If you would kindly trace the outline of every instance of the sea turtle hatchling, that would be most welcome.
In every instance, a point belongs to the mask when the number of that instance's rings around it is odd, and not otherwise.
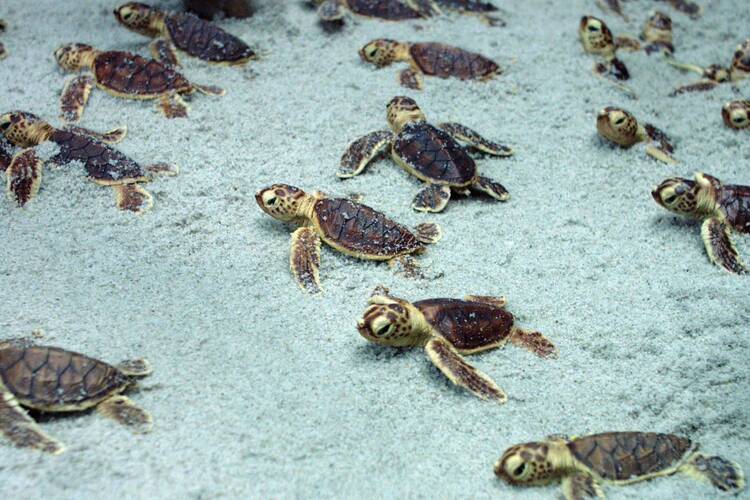
[[[604,21],[593,16],[582,16],[579,25],[579,37],[585,53],[601,57],[605,61],[595,63],[593,70],[594,75],[614,84],[629,96],[635,98],[635,92],[627,86],[622,83],[630,78],[630,74],[625,64],[616,54],[617,50],[635,51],[640,49],[640,44],[638,40],[624,36],[613,37],[612,32]]]
[[[669,64],[681,70],[695,72],[701,75],[702,79],[697,82],[676,88],[669,96],[674,96],[688,92],[703,91],[711,90],[721,83],[736,83],[747,78],[750,74],[750,38],[737,46],[733,54],[732,62],[728,68],[718,64],[714,64],[704,68],[700,66],[691,64],[686,64],[667,59]]]
[[[387,104],[387,119],[392,131],[378,131],[372,132],[352,142],[342,157],[337,177],[348,178],[360,174],[369,162],[390,145],[392,159],[408,172],[427,184],[415,197],[412,206],[416,211],[439,212],[445,208],[453,191],[468,195],[473,190],[485,193],[499,201],[507,201],[510,195],[502,185],[486,177],[478,175],[476,165],[466,149],[456,141],[461,141],[480,152],[497,156],[511,156],[513,152],[511,148],[488,141],[473,130],[455,122],[441,123],[436,127],[427,122],[424,114],[413,99],[397,95]]]
[[[670,178],[664,181],[652,191],[653,198],[659,205],[668,210],[683,215],[702,220],[701,235],[710,261],[730,272],[740,274],[745,273],[747,269],[732,241],[731,234],[732,230],[746,234],[750,233],[750,186],[738,185],[724,185],[715,177],[699,172],[694,175],[694,180],[679,178]]]
[[[126,129],[117,129],[104,134],[73,126],[57,129],[33,114],[21,111],[13,111],[0,116],[0,132],[11,146],[22,149],[12,156],[4,140],[0,145],[0,164],[8,165],[5,170],[8,192],[20,207],[35,197],[41,183],[43,163],[33,148],[50,140],[59,147],[59,152],[48,161],[54,164],[65,164],[79,161],[84,167],[90,179],[99,184],[112,187],[115,191],[118,208],[141,214],[152,207],[152,196],[138,184],[150,181],[151,175],[177,175],[177,167],[162,163],[144,166],[131,159],[109,145],[121,141],[126,133]]]
[[[125,51],[99,51],[86,44],[74,43],[63,45],[55,51],[56,60],[63,69],[70,72],[85,70],[89,73],[72,78],[65,86],[61,96],[62,118],[69,122],[76,122],[80,119],[94,85],[116,97],[142,100],[153,99],[158,100],[158,107],[167,118],[187,117],[188,108],[180,96],[190,95],[198,91],[204,94],[220,96],[226,93],[221,88],[190,83],[182,74],[175,71],[172,66]]]
[[[453,77],[463,80],[488,80],[501,73],[500,67],[493,61],[486,57],[463,49],[439,43],[408,43],[387,39],[377,39],[370,42],[361,48],[359,54],[362,59],[379,67],[387,66],[395,62],[407,62],[410,67],[399,74],[399,80],[402,86],[413,89],[421,90],[423,86],[423,75],[434,76],[445,78]]]
[[[495,475],[514,486],[543,486],[560,481],[565,500],[582,500],[588,498],[605,498],[602,485],[621,486],[680,473],[697,480],[707,482],[722,491],[739,492],[744,488],[745,482],[743,471],[739,465],[719,456],[709,456],[698,451],[698,445],[686,438],[671,434],[644,432],[610,432],[577,437],[553,436],[543,441],[523,443],[508,448],[494,466]]]
[[[88,356],[56,347],[33,345],[28,340],[18,340],[0,341],[0,432],[17,447],[37,449],[47,453],[58,454],[64,451],[63,445],[45,434],[35,421],[28,415],[24,408],[53,413],[71,413],[96,408],[99,414],[112,419],[138,433],[150,432],[153,418],[122,393],[136,384],[136,379],[149,375],[152,371],[150,364],[144,358],[125,361],[115,366]]]
[[[8,54],[6,49],[2,42],[0,42],[0,60],[4,59]],[[0,19],[0,33],[4,32],[7,28],[7,24],[4,20]]]
[[[613,107],[605,107],[597,114],[597,132],[604,138],[624,148],[629,148],[638,143],[651,142],[646,148],[646,152],[655,159],[667,163],[673,164],[678,162],[671,155],[674,150],[671,140],[663,131],[648,123],[641,125],[631,113],[621,108]]]
[[[413,232],[372,208],[349,199],[331,198],[319,192],[310,195],[298,188],[284,184],[275,184],[258,192],[255,197],[259,207],[267,214],[280,221],[297,223],[303,226],[293,232],[291,245],[290,262],[291,271],[299,286],[305,291],[312,294],[322,292],[319,276],[321,241],[338,251],[359,259],[381,261],[403,265],[405,273],[418,275],[415,262],[408,257],[425,252],[425,244],[433,244],[439,241],[442,235],[440,227],[432,223],[420,223]]]
[[[244,65],[249,61],[257,58],[257,54],[247,44],[237,37],[228,33],[214,24],[189,13],[168,13],[139,2],[128,2],[115,9],[114,14],[118,22],[131,30],[155,39],[150,45],[150,49],[155,59],[177,65],[178,59],[175,49],[208,62],[221,65]]]
[[[722,118],[727,127],[735,129],[743,129],[750,128],[750,100],[737,100],[726,103],[722,109]]]
[[[367,308],[357,325],[359,333],[367,340],[379,345],[402,347],[423,346],[431,362],[455,384],[464,388],[480,398],[505,403],[507,395],[489,377],[466,362],[462,356],[504,346],[508,342],[528,350],[544,358],[557,357],[557,348],[539,332],[524,330],[515,325],[514,316],[505,309],[506,300],[502,297],[468,296],[463,300],[446,298],[429,299],[413,302],[391,296],[386,288],[378,287],[369,301],[371,305]]]

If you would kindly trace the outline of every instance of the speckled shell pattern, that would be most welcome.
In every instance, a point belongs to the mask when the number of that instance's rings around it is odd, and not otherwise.
[[[428,323],[456,348],[460,350],[471,350],[500,342],[511,333],[514,322],[513,315],[504,309],[488,304],[454,299],[438,298],[424,300],[412,303],[415,307],[421,311]]]
[[[454,77],[464,80],[485,78],[497,72],[499,68],[493,61],[479,54],[438,43],[416,43],[410,46],[410,53],[414,61],[424,74],[445,78]]]
[[[218,27],[191,14],[183,13],[176,13],[165,17],[165,24],[171,40],[176,47],[194,57],[211,62],[220,63],[230,63],[242,61],[255,55],[254,51],[241,40]]]
[[[141,97],[162,95],[171,91],[184,92],[191,88],[190,82],[177,72],[152,59],[148,59],[135,54],[119,51],[104,52],[97,56],[94,66],[94,74],[99,84],[118,93]]]
[[[89,136],[62,130],[56,130],[49,139],[60,146],[60,153],[51,159],[54,163],[63,164],[74,161],[79,161],[83,163],[89,177],[106,184],[122,184],[144,180],[147,176],[143,166],[111,147]]]
[[[45,409],[68,405],[85,407],[87,402],[93,404],[125,387],[129,379],[116,368],[108,364],[81,354],[54,347],[35,346],[31,347],[11,347],[0,349],[0,376],[4,385],[24,406],[40,409]]]
[[[446,185],[454,187],[465,187],[474,183],[477,175],[476,164],[463,147],[447,133],[425,122],[408,123],[393,141],[392,150],[394,154],[416,171],[433,183]]]
[[[423,17],[419,12],[411,8],[399,0],[347,0],[346,2],[351,12],[359,15],[389,20],[399,20],[418,19]]]
[[[750,233],[750,186],[736,185],[723,185],[717,194],[717,200],[729,223],[736,230],[743,233]]]
[[[666,471],[679,465],[693,448],[691,441],[685,438],[667,434],[632,432],[615,432],[587,436],[572,440],[567,445],[574,457],[586,467],[605,479],[612,481],[633,479],[647,475]]]
[[[314,211],[319,228],[324,238],[364,258],[371,256],[377,258],[387,258],[410,254],[422,250],[425,246],[416,239],[415,235],[405,227],[391,220],[381,213],[367,206],[345,199],[333,199],[326,198],[317,201],[314,207]]]
[[[477,0],[437,0],[436,3],[440,6],[450,9],[471,12],[477,12],[481,13],[494,12],[498,10],[495,6],[488,2]]]

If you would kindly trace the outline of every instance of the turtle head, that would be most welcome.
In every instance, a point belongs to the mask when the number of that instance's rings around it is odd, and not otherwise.
[[[731,68],[731,80],[735,82],[739,81],[750,76],[750,39],[747,39],[736,48],[733,58]]]
[[[613,56],[615,52],[615,47],[612,33],[606,24],[602,20],[592,16],[585,16],[581,18],[579,26],[579,33],[580,39],[586,53],[595,54],[599,54],[605,56]]]
[[[406,45],[397,41],[389,39],[377,39],[370,42],[361,48],[359,52],[361,59],[367,62],[374,64],[379,67],[387,66],[396,61],[403,59],[403,55]]]
[[[409,97],[401,96],[397,96],[392,99],[387,106],[387,119],[390,126],[394,132],[399,133],[406,124],[414,122],[422,122],[426,121],[426,117],[415,101]]]
[[[18,147],[26,148],[35,146],[47,140],[54,130],[50,125],[37,116],[31,113],[20,111],[13,111],[0,115],[0,131],[6,138],[9,142]]]
[[[118,7],[114,10],[114,14],[118,22],[131,30],[150,37],[155,37],[160,34],[164,15],[161,11],[157,10],[146,4],[138,2],[128,2]]]
[[[733,101],[725,104],[722,110],[722,116],[726,126],[736,129],[742,129],[750,127],[750,101]]]
[[[301,217],[307,200],[311,197],[304,192],[304,191],[296,187],[284,184],[275,184],[259,191],[255,195],[256,201],[261,209],[273,218],[286,222],[291,222]]]
[[[544,442],[529,442],[513,446],[506,450],[500,459],[495,463],[494,470],[496,476],[513,485],[543,485],[559,478],[564,468],[564,460],[568,455],[564,440],[552,440]]]
[[[408,301],[388,296],[375,296],[370,299],[371,304],[365,311],[362,317],[358,322],[357,327],[360,334],[369,341],[379,345],[400,346],[412,346],[421,344],[429,333],[423,314]]]
[[[55,52],[55,57],[60,67],[69,72],[76,72],[86,68],[92,67],[97,51],[90,45],[78,43],[71,43],[60,46]]]
[[[624,109],[613,107],[606,107],[599,111],[597,118],[597,129],[600,135],[617,144],[624,147],[629,147],[639,141],[638,132],[639,126],[637,121],[633,115]]]
[[[661,184],[652,190],[652,196],[657,204],[668,210],[679,214],[700,217],[714,212],[716,205],[715,201],[716,191],[721,185],[720,181],[712,176],[701,173],[695,173],[695,180],[675,177],[664,180]]]

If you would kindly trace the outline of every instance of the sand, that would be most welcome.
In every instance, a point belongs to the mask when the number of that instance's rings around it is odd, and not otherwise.
[[[96,90],[80,125],[103,131],[126,123],[130,134],[118,148],[141,162],[168,161],[182,166],[180,176],[152,181],[154,209],[141,218],[115,209],[113,191],[87,181],[80,167],[47,168],[38,198],[22,209],[0,202],[0,336],[12,337],[43,329],[46,342],[114,362],[139,355],[149,358],[156,370],[131,397],[154,415],[154,432],[138,437],[93,413],[43,419],[43,429],[67,445],[67,453],[56,458],[3,445],[0,455],[0,495],[4,498],[476,498],[557,498],[559,488],[514,489],[495,479],[491,466],[507,446],[555,433],[580,434],[616,430],[679,432],[750,469],[749,280],[726,274],[706,260],[697,223],[670,214],[653,203],[649,190],[664,178],[704,170],[729,183],[750,184],[748,135],[724,128],[719,114],[723,102],[738,97],[727,84],[707,93],[667,98],[672,87],[695,80],[642,53],[623,54],[640,100],[631,100],[590,74],[594,60],[582,53],[576,34],[579,17],[586,13],[603,16],[616,34],[637,34],[654,2],[627,1],[630,24],[600,10],[589,0],[506,2],[508,28],[489,29],[474,19],[452,17],[400,25],[357,19],[336,35],[322,32],[312,11],[295,1],[258,0],[258,14],[249,20],[225,20],[220,24],[266,54],[246,69],[218,68],[184,58],[184,73],[194,81],[226,87],[226,98],[195,97],[188,120],[164,120],[150,102],[123,101]],[[548,362],[512,346],[470,358],[510,395],[503,407],[483,402],[452,386],[418,349],[400,350],[369,345],[354,329],[371,289],[381,283],[406,299],[473,294],[505,295],[520,324],[543,332],[560,347],[560,359]],[[289,227],[261,213],[252,195],[275,181],[341,196],[360,192],[368,204],[409,225],[434,219],[443,227],[445,238],[420,260],[440,279],[416,282],[393,274],[385,264],[358,261],[324,248],[321,274],[325,293],[313,299],[299,292],[288,271]],[[385,127],[385,105],[392,96],[412,95],[431,119],[459,121],[517,150],[511,159],[480,158],[480,171],[504,184],[513,195],[509,203],[457,197],[443,214],[422,215],[409,208],[420,183],[385,159],[355,178],[341,182],[333,175],[346,144],[362,134]],[[147,39],[116,26],[110,0],[75,2],[5,0],[0,9],[10,28],[2,37],[11,55],[0,63],[0,107],[34,112],[58,125],[58,96],[66,78],[51,55],[62,42],[86,42],[101,48],[147,51]],[[411,41],[438,40],[493,56],[507,71],[489,84],[430,79],[421,93],[398,87],[396,66],[379,70],[358,61],[357,48],[382,36]],[[728,63],[734,46],[745,37],[750,6],[743,0],[704,1],[705,16],[696,22],[659,3],[673,18],[678,57],[701,64]],[[598,108],[618,104],[667,131],[676,140],[678,165],[657,164],[641,147],[619,150],[598,139],[594,124]],[[611,498],[714,498],[717,490],[681,476],[607,490]],[[741,252],[750,259],[750,237],[736,237]]]

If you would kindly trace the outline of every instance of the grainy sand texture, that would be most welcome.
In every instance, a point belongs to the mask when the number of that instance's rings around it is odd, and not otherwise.
[[[514,489],[495,478],[491,466],[507,446],[557,433],[578,434],[619,430],[674,432],[699,441],[705,451],[731,458],[750,472],[750,278],[729,275],[707,261],[698,223],[670,214],[655,204],[649,191],[664,178],[703,170],[729,183],[750,184],[750,135],[725,128],[719,112],[725,101],[750,96],[750,84],[669,98],[671,88],[697,79],[642,53],[622,53],[640,99],[631,100],[590,73],[595,59],[583,53],[577,34],[579,18],[586,13],[603,17],[615,33],[637,35],[653,7],[672,15],[678,59],[701,64],[729,63],[734,47],[749,35],[750,4],[745,0],[700,0],[705,16],[694,21],[661,2],[637,0],[624,3],[630,22],[599,10],[593,0],[498,0],[509,26],[491,29],[469,16],[400,23],[351,18],[340,33],[324,33],[312,11],[296,0],[256,0],[258,13],[250,19],[218,21],[265,55],[245,68],[223,68],[183,57],[183,72],[195,82],[225,87],[226,97],[195,96],[188,119],[166,120],[150,102],[125,101],[95,90],[80,125],[103,131],[126,124],[130,134],[117,148],[141,162],[169,161],[181,166],[180,176],[150,182],[155,207],[141,218],[115,209],[113,190],[91,183],[79,166],[46,168],[38,197],[22,209],[5,197],[0,205],[0,337],[13,337],[43,329],[45,342],[114,362],[136,356],[148,357],[156,370],[131,397],[154,415],[154,432],[139,437],[94,413],[41,419],[44,430],[67,445],[66,454],[54,457],[1,444],[0,498],[556,498],[560,488]],[[470,357],[472,363],[494,379],[510,396],[506,405],[488,404],[451,385],[419,349],[384,348],[368,344],[354,328],[372,288],[382,283],[404,299],[505,294],[520,326],[541,330],[560,347],[560,359],[548,361],[511,346]],[[437,220],[445,237],[419,260],[436,279],[418,282],[393,273],[387,265],[356,260],[325,247],[322,256],[323,295],[309,298],[298,289],[289,272],[290,227],[270,218],[256,207],[254,192],[277,181],[338,196],[363,194],[365,203],[408,225]],[[385,105],[395,95],[411,95],[433,121],[459,121],[516,150],[510,159],[479,158],[479,169],[512,192],[509,203],[456,196],[443,214],[423,215],[409,207],[421,184],[385,158],[358,176],[342,182],[334,174],[349,141],[385,126]],[[61,43],[78,42],[148,54],[148,39],[116,25],[112,0],[76,2],[3,0],[0,15],[10,27],[1,37],[10,55],[0,63],[0,108],[29,110],[60,126],[58,97],[68,76],[58,69],[52,54]],[[424,91],[408,91],[397,84],[398,66],[381,69],[360,62],[357,49],[375,37],[450,43],[497,59],[505,74],[487,83],[427,79]],[[607,105],[622,106],[673,136],[679,165],[656,163],[639,145],[627,150],[611,147],[595,134],[596,111]],[[716,498],[717,490],[681,475],[607,490],[611,499]],[[735,237],[741,253],[750,261],[750,237]],[[179,8],[172,0],[159,7]]]

